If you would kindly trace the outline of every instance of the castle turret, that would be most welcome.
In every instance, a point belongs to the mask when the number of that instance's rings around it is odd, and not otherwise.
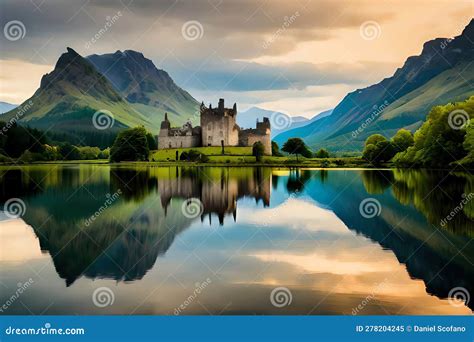
[[[222,99],[219,99],[218,108],[219,115],[220,114],[224,114],[224,99],[220,98]]]

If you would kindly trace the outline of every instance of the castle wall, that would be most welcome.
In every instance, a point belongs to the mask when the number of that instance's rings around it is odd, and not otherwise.
[[[270,134],[262,134],[259,132],[253,129],[249,129],[245,130],[241,130],[240,133],[239,145],[242,146],[252,146],[255,142],[259,141],[263,144],[264,148],[264,154],[266,155],[270,155],[272,154],[271,145],[271,139]]]
[[[239,130],[236,124],[235,116],[229,115],[221,116],[210,113],[201,113],[202,144],[204,146],[221,146],[221,141],[223,141],[225,146],[237,146],[239,141]]]
[[[197,147],[201,146],[201,136],[192,135],[180,136],[164,136],[160,135],[158,138],[158,149],[177,148],[186,148]]]

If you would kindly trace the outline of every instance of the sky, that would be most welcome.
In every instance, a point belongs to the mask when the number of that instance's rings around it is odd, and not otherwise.
[[[347,93],[374,84],[393,74],[397,68],[402,66],[407,57],[420,54],[424,42],[439,37],[449,38],[459,35],[474,15],[474,2],[470,0],[286,0],[97,0],[2,0],[0,6],[0,19],[3,33],[0,37],[0,101],[18,104],[30,97],[39,86],[42,75],[52,70],[58,58],[70,46],[83,56],[127,50],[140,51],[159,68],[167,71],[179,86],[185,89],[199,101],[217,103],[218,98],[225,98],[227,103],[237,102],[240,110],[256,106],[293,115],[311,117],[320,112],[335,107]]]

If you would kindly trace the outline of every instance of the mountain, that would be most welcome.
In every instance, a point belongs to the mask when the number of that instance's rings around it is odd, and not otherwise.
[[[54,133],[60,133],[73,136],[80,140],[85,139],[86,144],[96,145],[93,136],[102,135],[113,135],[120,128],[141,125],[150,126],[149,120],[133,108],[129,104],[114,88],[110,82],[94,68],[92,64],[72,49],[67,47],[67,52],[60,56],[53,71],[43,76],[41,80],[40,87],[31,98],[25,101],[21,106],[27,109],[19,120],[20,123]],[[99,111],[106,113],[111,112],[115,121],[109,130],[99,130],[94,127],[93,122],[94,114]],[[4,114],[6,119],[15,118],[16,111],[14,110]],[[106,114],[104,119],[110,116]]]
[[[298,129],[298,134],[303,134],[308,135],[312,132],[311,129],[311,124],[315,122],[332,114],[333,109],[330,109],[317,114],[310,119],[304,118],[305,120],[295,122],[293,117],[293,123],[288,129],[284,130],[277,131],[277,133],[272,135],[274,136],[274,140],[281,145],[287,140],[286,136],[288,136],[287,132],[294,132],[295,129]]]
[[[274,137],[279,134],[287,130],[302,126],[309,122],[307,118],[300,116],[292,117],[286,114],[280,112],[268,110],[257,107],[252,107],[247,110],[238,114],[237,119],[237,124],[242,128],[255,128],[256,124],[256,120],[262,121],[264,117],[268,117],[273,125],[272,132],[271,136]],[[275,122],[280,123],[284,126],[288,126],[279,129],[275,127]]]
[[[200,120],[196,113],[199,113],[199,103],[189,93],[177,86],[167,72],[163,70],[157,69],[151,60],[144,57],[142,53],[130,50],[125,50],[124,52],[118,51],[112,54],[96,55],[96,54],[86,57],[92,63],[98,71],[104,75],[114,87],[130,104],[135,109],[148,119],[151,125],[158,130],[164,117],[164,113],[168,111],[168,117],[173,125],[180,125],[185,123],[189,119],[196,123]]]
[[[373,133],[381,133],[388,137],[394,134],[399,128],[406,128],[413,131],[420,127],[431,107],[453,101],[461,101],[474,93],[474,18],[466,27],[461,34],[453,39],[445,38],[438,38],[425,43],[420,55],[409,57],[401,68],[397,69],[393,76],[385,79],[379,83],[350,93],[337,105],[331,115],[299,128],[289,130],[279,135],[274,139],[280,144],[292,137],[302,137],[311,148],[325,147],[335,151],[360,151],[366,138]]]
[[[17,105],[12,104],[5,102],[0,101],[0,114],[2,114],[11,110],[17,107]]]

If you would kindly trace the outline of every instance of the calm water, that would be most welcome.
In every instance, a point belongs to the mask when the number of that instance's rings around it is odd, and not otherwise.
[[[466,314],[472,312],[474,299],[467,305],[447,298],[451,290],[458,287],[474,296],[474,223],[474,199],[465,203],[445,226],[440,223],[474,190],[474,177],[466,174],[446,174],[417,171],[337,170],[292,170],[261,168],[113,168],[97,165],[0,168],[0,208],[11,198],[19,198],[27,205],[22,219],[3,219],[0,224],[0,305],[6,303],[2,314],[371,314]],[[360,212],[360,203],[369,197],[375,211]],[[12,300],[20,285],[25,290]]]

